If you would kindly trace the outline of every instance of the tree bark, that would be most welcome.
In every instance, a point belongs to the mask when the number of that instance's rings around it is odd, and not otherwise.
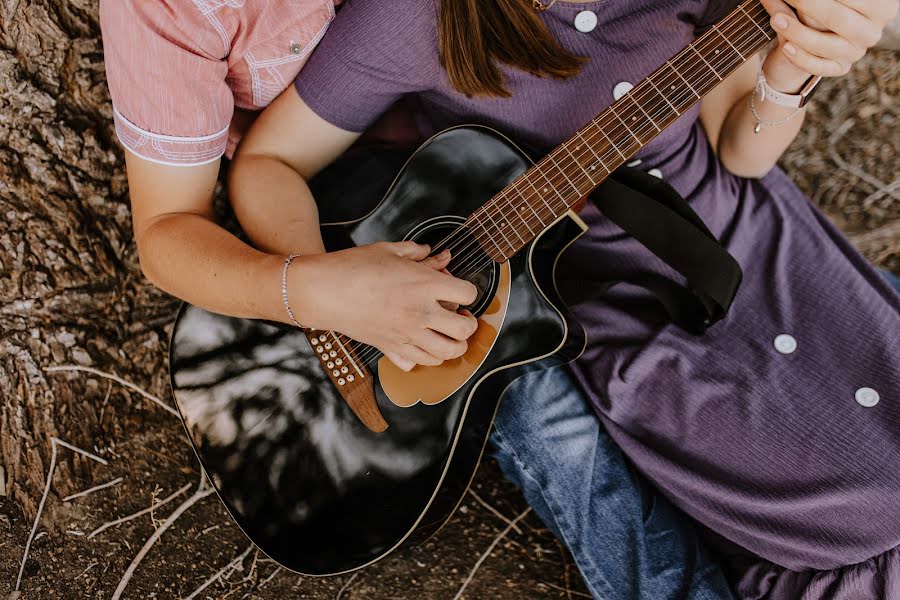
[[[6,223],[0,232],[0,464],[5,472],[7,494],[20,503],[30,519],[35,513],[50,460],[50,437],[56,436],[86,449],[103,448],[116,440],[124,409],[146,409],[135,394],[133,402],[119,387],[103,411],[106,382],[79,374],[44,373],[42,368],[52,364],[81,364],[111,370],[160,395],[166,395],[165,356],[158,343],[173,312],[174,302],[148,285],[140,275],[132,237],[123,160],[114,133],[104,71],[97,0],[3,0],[0,5],[0,214]],[[54,493],[64,496],[91,479],[89,462],[63,451],[54,483]],[[147,413],[162,412],[146,406]]]

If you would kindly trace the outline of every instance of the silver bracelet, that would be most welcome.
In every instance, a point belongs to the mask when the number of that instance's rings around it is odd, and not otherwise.
[[[762,119],[758,113],[755,103],[755,98],[756,94],[755,91],[750,94],[750,108],[753,115],[757,122],[756,126],[754,128],[754,133],[758,134],[762,130],[763,126],[774,126],[781,125],[791,120],[798,114],[803,111],[803,107],[798,108],[788,116],[780,120],[773,121]]]
[[[287,277],[288,269],[293,260],[300,255],[296,254],[291,254],[285,259],[283,268],[282,279],[282,298],[284,306],[291,322],[297,327],[304,330],[306,328],[296,320],[288,299],[287,284]]]

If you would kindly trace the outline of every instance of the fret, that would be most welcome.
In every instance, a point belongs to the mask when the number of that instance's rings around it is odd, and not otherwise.
[[[593,186],[595,183],[593,179],[588,172],[580,163],[577,159],[568,148],[570,142],[566,142],[561,146],[572,159],[575,164],[580,170],[586,176]]]
[[[523,195],[521,191],[517,189],[515,183],[512,187],[512,190],[517,193],[522,200],[525,206],[529,208],[534,215],[541,227],[547,227],[543,220],[540,216],[536,211],[533,205],[530,200]],[[528,230],[531,230],[530,226]],[[552,215],[552,209],[551,212]]]
[[[608,174],[612,172],[609,169],[601,159],[599,155],[595,151],[590,143],[585,140],[580,129],[576,134],[593,155],[597,162],[606,170]],[[595,164],[592,164],[590,168],[593,171],[595,167]]]
[[[504,219],[500,223],[501,227],[503,227],[504,220],[507,223],[519,239],[522,244],[526,243],[526,241],[519,232],[517,228],[509,218],[505,211],[500,210],[500,217]],[[513,206],[512,215],[519,217],[520,220],[524,221]],[[525,223],[525,224],[527,228],[527,223]]]
[[[610,106],[608,110],[612,113],[631,135],[633,137],[637,140],[639,147],[643,146],[643,141],[635,135],[615,110],[614,106]]]
[[[653,74],[647,78],[647,82],[652,86],[657,93],[672,109],[678,118],[681,114],[675,106],[671,103],[666,95],[662,93],[653,81]]]
[[[696,48],[694,44],[690,44],[689,47],[713,72],[721,82],[723,78],[719,74],[712,66],[703,55],[702,56]]]
[[[765,18],[767,14],[759,2],[747,0],[693,42],[663,64],[627,95],[631,105],[620,98],[557,148],[520,176],[467,221],[475,238],[493,259],[503,262],[520,249],[619,166],[626,163],[633,154],[661,132],[774,36]],[[606,171],[597,175],[598,165]],[[514,235],[504,231],[511,226]]]
[[[660,133],[662,130],[651,117],[646,111],[641,104],[637,102],[630,92],[625,97],[629,98],[632,102],[646,117],[650,122]]]
[[[741,59],[741,61],[745,61],[746,57],[737,49],[727,36],[724,35],[718,28],[719,23],[717,23],[711,28],[718,33],[721,38],[725,40],[738,55]]]
[[[554,210],[534,184],[531,180],[527,173],[523,178],[531,186],[535,193],[535,194],[544,204],[550,211],[551,215],[554,215]]]
[[[767,40],[773,39],[768,35],[767,31],[762,28],[744,8],[742,3],[738,7],[743,14],[759,29]]]
[[[553,157],[555,151],[548,154],[546,158],[550,160],[563,177],[577,193],[580,193],[578,186],[576,186],[568,176],[565,171],[561,168]],[[563,200],[565,204],[565,200],[563,199]]]
[[[678,70],[672,64],[670,60],[667,60],[666,62],[676,74],[680,78],[681,78],[688,87],[697,97],[699,100],[702,96],[696,92],[696,91]]]
[[[623,161],[627,161],[627,158],[621,151],[612,141],[601,126],[597,124],[595,119],[592,123],[603,136],[609,143],[613,148],[621,157]]]
[[[476,213],[471,216],[467,221],[480,226],[488,241],[493,244],[497,251],[497,256],[501,261],[506,259],[506,255],[491,235],[489,231],[481,221],[480,216]],[[489,250],[478,233],[470,229],[484,251],[490,255]],[[482,212],[488,209],[490,205],[486,205],[482,208]]]

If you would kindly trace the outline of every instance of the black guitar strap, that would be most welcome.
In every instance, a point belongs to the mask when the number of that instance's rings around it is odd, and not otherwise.
[[[613,173],[589,198],[603,214],[685,278],[686,286],[657,273],[639,273],[620,281],[643,287],[652,293],[663,306],[674,323],[688,332],[699,335],[726,315],[741,283],[742,272],[737,262],[724,248],[682,197],[667,183],[638,169],[622,168]],[[581,291],[566,296],[570,302],[583,300],[596,291],[583,285],[572,287]],[[616,282],[599,282],[607,288]]]

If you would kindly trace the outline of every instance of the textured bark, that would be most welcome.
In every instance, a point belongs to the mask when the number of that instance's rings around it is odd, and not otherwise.
[[[158,344],[174,303],[147,285],[140,276],[132,241],[123,161],[114,134],[105,79],[96,0],[3,0],[0,6],[0,213],[6,224],[0,230],[0,464],[5,467],[8,493],[24,507],[27,516],[34,516],[50,457],[49,437],[57,436],[85,448],[105,447],[119,425],[117,412],[142,404],[112,400],[98,422],[107,383],[77,375],[43,373],[42,366],[66,363],[92,365],[121,374],[159,393],[164,393],[164,357]],[[54,486],[55,494],[66,495],[91,477],[86,462],[63,453]]]

